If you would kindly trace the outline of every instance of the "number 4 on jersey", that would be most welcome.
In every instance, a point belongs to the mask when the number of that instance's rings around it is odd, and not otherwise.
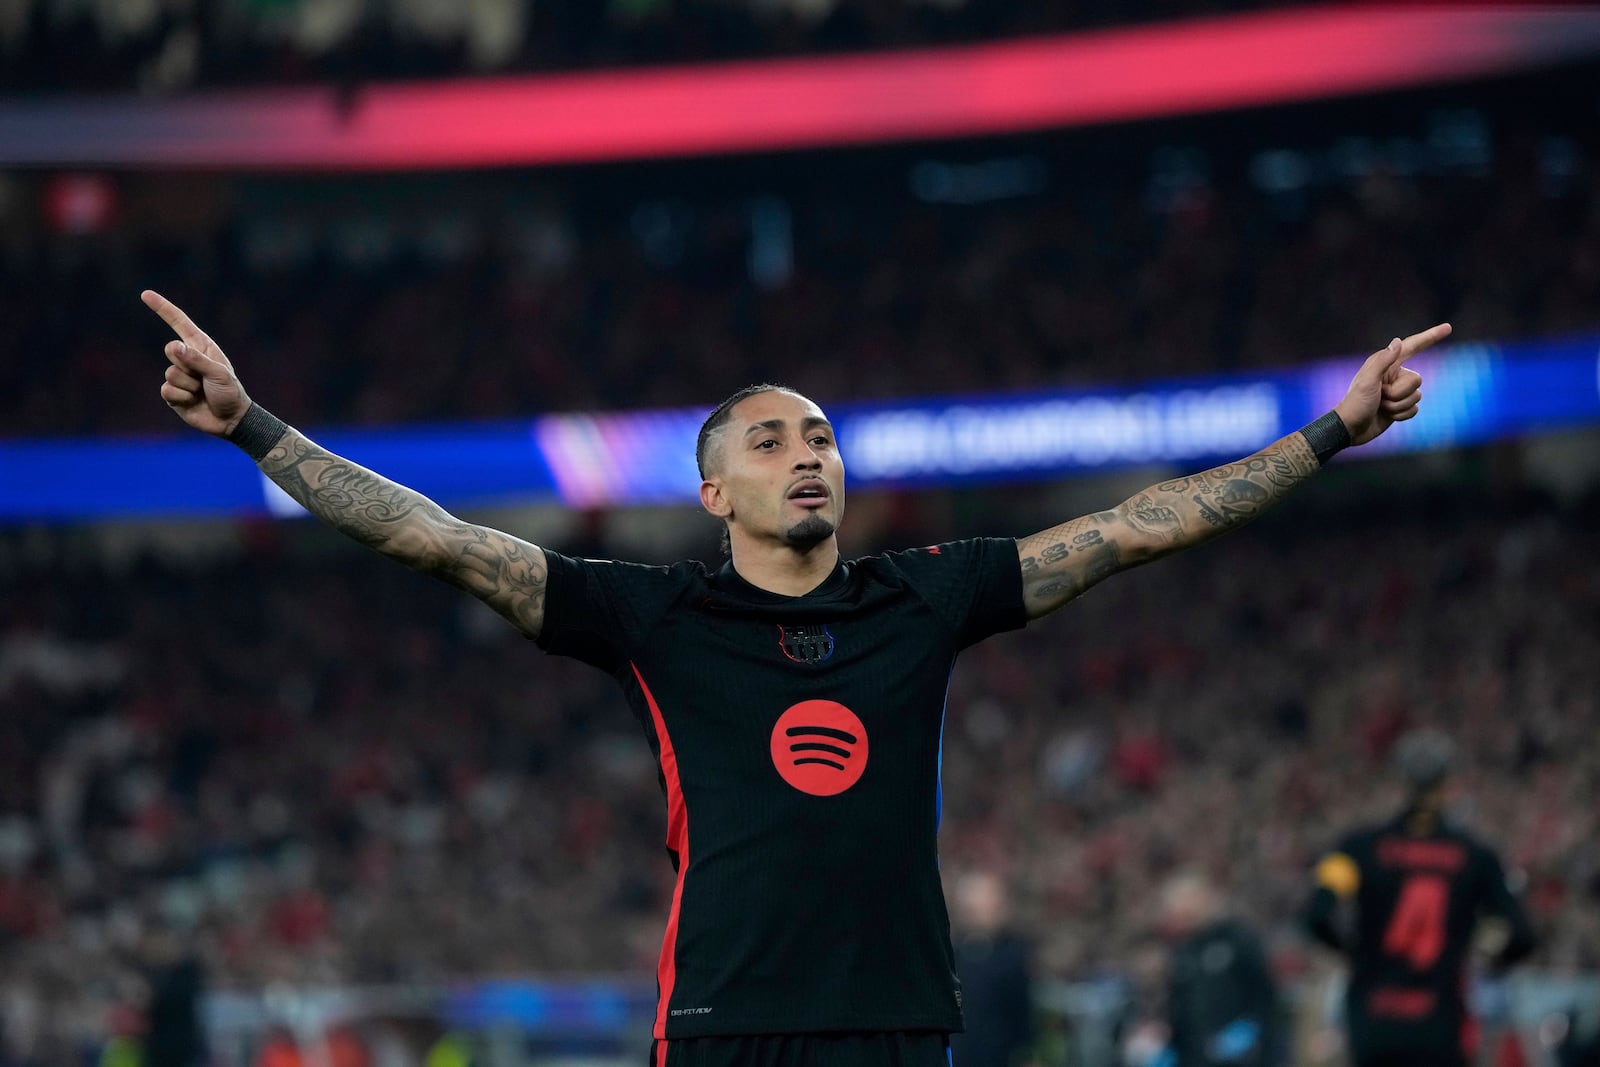
[[[1445,935],[1445,920],[1448,902],[1449,882],[1439,875],[1412,875],[1403,883],[1395,908],[1383,938],[1383,948],[1386,953],[1406,959],[1417,970],[1426,970],[1435,963],[1443,950]]]

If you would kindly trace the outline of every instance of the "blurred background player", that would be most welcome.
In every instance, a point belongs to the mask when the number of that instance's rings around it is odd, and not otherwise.
[[[1241,920],[1229,914],[1220,889],[1200,871],[1184,871],[1172,878],[1163,889],[1161,932],[1174,944],[1168,986],[1169,1053],[1159,1061],[1177,1067],[1208,1067],[1225,1064],[1271,1067],[1284,1063],[1278,992],[1260,937]]]
[[[1467,1008],[1467,964],[1480,918],[1493,915],[1507,923],[1508,935],[1490,964],[1498,972],[1525,958],[1535,947],[1534,929],[1511,890],[1497,853],[1447,819],[1454,745],[1435,730],[1417,730],[1403,736],[1395,747],[1395,766],[1409,793],[1403,811],[1386,823],[1353,831],[1316,865],[1316,888],[1306,910],[1306,926],[1319,941],[1348,956],[1351,970],[1345,1012],[1352,1058],[1357,1067],[1465,1065],[1476,1051],[1476,1035]]]
[[[953,900],[957,927],[955,949],[958,972],[962,981],[966,1033],[952,1036],[951,1051],[965,1067],[1018,1067],[1035,1062],[1030,1056],[1034,1041],[1033,1000],[1030,941],[1012,924],[1012,910],[1005,878],[993,870],[976,870],[963,875],[954,885]]]
[[[142,962],[148,987],[143,1063],[165,1067],[200,1067],[208,1061],[202,1013],[205,989],[203,963],[181,933],[168,927],[147,931],[143,942]]]

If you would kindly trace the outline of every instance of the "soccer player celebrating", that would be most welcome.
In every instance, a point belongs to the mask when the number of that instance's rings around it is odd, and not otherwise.
[[[1319,940],[1349,957],[1351,972],[1344,1010],[1355,1067],[1464,1067],[1475,1053],[1475,1034],[1465,1002],[1466,968],[1478,920],[1489,915],[1507,923],[1507,936],[1491,964],[1499,972],[1530,954],[1536,939],[1524,911],[1509,888],[1497,854],[1445,818],[1453,748],[1447,737],[1435,731],[1418,729],[1396,744],[1395,764],[1410,794],[1404,809],[1389,822],[1350,833],[1316,868],[1316,886],[1305,914],[1308,929]]]
[[[616,678],[657,759],[666,802],[666,847],[677,874],[659,964],[653,1066],[947,1065],[949,1033],[962,1029],[961,1004],[937,862],[942,724],[948,677],[961,649],[1055,611],[1109,575],[1203,541],[1255,518],[1312,475],[1338,450],[1370,441],[1419,409],[1421,378],[1402,363],[1450,333],[1447,323],[1391,344],[1365,361],[1336,410],[1239,462],[1150,487],[1117,506],[1021,539],[976,539],[844,561],[835,540],[845,501],[844,465],[827,418],[816,404],[789,389],[764,385],[739,391],[712,410],[697,439],[701,505],[725,524],[730,559],[714,572],[695,562],[662,567],[569,558],[450,515],[429,499],[324,449],[250,400],[220,347],[171,302],[148,290],[141,298],[174,329],[161,396],[188,425],[235,443],[305,509],[366,546],[473,593],[547,651],[589,662]]]

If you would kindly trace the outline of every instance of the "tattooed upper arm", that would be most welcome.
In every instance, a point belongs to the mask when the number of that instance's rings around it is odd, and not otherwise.
[[[529,637],[537,637],[542,627],[549,566],[543,551],[535,545],[497,530],[455,520],[443,533],[439,551],[428,569],[437,576],[478,597]]]
[[[1117,511],[1109,511],[1081,517],[1018,541],[1025,607],[1028,618],[1036,619],[1062,606],[1097,582],[1124,567],[1123,524]]]

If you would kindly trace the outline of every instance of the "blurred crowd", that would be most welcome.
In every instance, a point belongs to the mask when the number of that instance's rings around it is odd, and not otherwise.
[[[214,988],[397,982],[532,972],[652,971],[672,885],[661,847],[665,809],[647,744],[606,676],[544,655],[471,599],[352,547],[304,555],[271,526],[250,530],[247,551],[213,560],[108,562],[47,551],[26,567],[15,550],[0,586],[0,760],[13,771],[0,780],[0,984],[8,1041],[21,1044],[106,1024],[108,1007],[133,997],[129,972],[151,936],[180,937],[202,956]],[[1562,972],[1600,967],[1600,660],[1600,545],[1591,536],[1600,498],[1565,510],[1473,492],[1428,499],[1370,487],[1352,509],[1310,490],[1259,527],[1107,583],[1051,621],[969,651],[954,677],[945,743],[942,851],[946,872],[994,871],[1008,882],[1042,977],[1124,974],[1155,937],[1159,883],[1180,869],[1204,871],[1226,888],[1233,908],[1264,930],[1280,972],[1303,973],[1312,955],[1291,926],[1315,858],[1350,822],[1385,815],[1399,797],[1384,788],[1388,746],[1408,727],[1429,723],[1451,731],[1467,755],[1458,814],[1505,851],[1544,937],[1538,964]],[[885,536],[899,544],[929,540],[926,516]]]
[[[701,161],[575,172],[336,180],[150,176],[0,176],[0,349],[33,355],[0,363],[0,436],[175,431],[157,396],[165,331],[136,298],[146,285],[169,294],[226,347],[255,397],[300,426],[523,417],[549,410],[707,405],[748,381],[781,380],[828,402],[907,395],[1127,382],[1368,352],[1395,334],[1448,318],[1464,342],[1589,330],[1600,322],[1600,145],[1590,92],[1575,100],[1546,93],[1539,121],[1456,107],[1420,113],[1395,135],[1325,136],[1274,149],[1282,129],[1264,120],[1233,140],[1216,126],[1184,148],[1134,130],[1029,139],[995,154],[907,150],[813,155],[781,161]],[[1359,110],[1340,120],[1363,131]]]
[[[13,0],[0,6],[0,90],[117,90],[163,94],[201,86],[363,81],[793,55],[934,45],[1286,5],[1265,0],[744,0],[136,0]]]

